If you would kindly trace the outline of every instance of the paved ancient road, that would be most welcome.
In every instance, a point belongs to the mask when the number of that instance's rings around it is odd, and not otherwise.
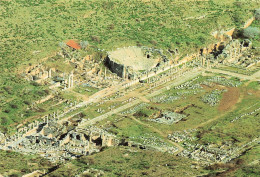
[[[237,77],[241,79],[249,80],[254,81],[260,81],[260,71],[257,72],[250,76],[237,73],[235,73],[231,72],[218,69],[205,69],[208,71],[216,73],[226,74],[232,76]]]
[[[181,84],[196,77],[201,74],[201,71],[200,71],[196,69],[187,73],[187,74],[174,80],[170,82],[166,83],[164,87],[152,93],[145,96],[147,99],[153,97],[162,93],[167,90],[168,87],[173,87]],[[124,105],[113,110],[102,115],[85,122],[84,123],[79,125],[79,127],[83,127],[94,124],[99,121],[101,121],[107,118],[112,115],[123,111],[124,110],[134,106],[142,102],[143,101],[139,99]]]

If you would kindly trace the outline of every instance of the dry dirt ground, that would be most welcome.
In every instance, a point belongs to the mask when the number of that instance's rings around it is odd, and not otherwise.
[[[224,92],[223,97],[220,102],[218,109],[220,112],[224,112],[230,110],[238,101],[240,96],[240,92],[239,88],[231,87],[233,88],[226,88],[229,90],[226,92]]]

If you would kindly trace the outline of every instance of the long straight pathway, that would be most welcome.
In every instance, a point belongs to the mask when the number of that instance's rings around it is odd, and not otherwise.
[[[162,93],[167,90],[167,87],[173,87],[181,84],[196,77],[201,74],[201,71],[200,71],[196,69],[189,72],[185,75],[174,80],[168,83],[166,83],[164,87],[152,93],[145,96],[147,99],[153,97]],[[142,102],[143,101],[139,99],[127,104],[126,104],[111,111],[99,116],[94,118],[79,125],[79,127],[83,127],[94,124],[99,121],[101,121],[105,119],[114,114],[121,112]]]
[[[218,69],[205,69],[208,71],[215,73],[227,74],[228,75],[240,78],[241,79],[249,80],[254,81],[260,81],[260,71],[257,72],[252,75],[249,75],[251,76],[241,74],[228,71],[226,71]]]

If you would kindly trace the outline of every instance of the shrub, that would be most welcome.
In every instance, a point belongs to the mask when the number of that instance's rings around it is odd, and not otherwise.
[[[25,99],[24,104],[29,105],[30,105],[30,102],[26,100]]]
[[[6,113],[9,113],[11,111],[7,109],[3,111]]]
[[[152,40],[149,42],[153,45],[157,45],[157,41],[153,40]]]
[[[243,30],[243,36],[246,38],[250,38],[250,39],[259,37],[260,31],[257,27],[249,27]]]
[[[1,117],[0,121],[1,119],[1,124],[4,125],[8,124],[8,119],[5,117]]]
[[[61,48],[65,48],[67,45],[63,42],[59,42],[59,47]]]
[[[12,94],[12,87],[8,86],[6,86],[2,88],[9,94]]]
[[[89,44],[88,41],[81,41],[80,44],[81,48],[85,49]]]
[[[10,107],[14,109],[17,109],[19,107],[15,104],[10,104]]]
[[[40,86],[40,84],[34,81],[30,81],[32,82],[30,84],[34,86]]]
[[[96,36],[91,36],[91,40],[95,42],[100,43],[100,37]]]

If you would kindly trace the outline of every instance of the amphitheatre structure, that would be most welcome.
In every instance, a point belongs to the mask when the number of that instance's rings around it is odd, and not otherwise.
[[[152,55],[152,53],[148,50],[144,48],[140,47],[133,46],[131,47],[118,48],[117,50],[108,53],[107,60],[106,58],[106,63],[108,67],[111,71],[115,73],[119,76],[125,78],[130,78],[134,75],[140,71],[145,71],[150,70],[155,67],[160,61],[160,57],[156,57]]]

